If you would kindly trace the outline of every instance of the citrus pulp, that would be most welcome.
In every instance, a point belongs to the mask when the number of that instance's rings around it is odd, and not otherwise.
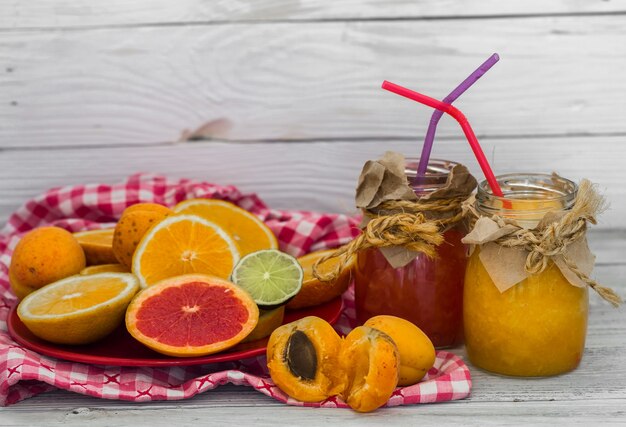
[[[303,274],[302,268],[295,258],[277,250],[270,249],[254,252],[243,257],[233,270],[231,277],[234,283],[246,290],[260,307],[275,307],[286,302],[299,292],[302,286]]]
[[[193,215],[175,215],[165,219],[150,229],[142,239],[135,252],[132,265],[132,271],[138,278],[143,289],[164,279],[184,274],[198,273],[211,275],[226,279],[239,259],[239,253],[234,242],[226,232],[216,225],[200,217]]]
[[[137,280],[133,275],[125,273],[102,273],[86,276],[80,275],[72,276],[48,285],[32,293],[22,300],[17,309],[18,316],[30,331],[40,338],[59,344],[84,344],[96,341],[109,334],[122,323],[126,309],[130,301],[139,288]]]
[[[189,274],[166,279],[139,293],[129,306],[126,315],[126,325],[129,332],[135,339],[157,352],[172,356],[183,357],[202,356],[218,352],[233,346],[245,338],[257,325],[259,314],[257,306],[249,295],[242,289],[230,282],[216,277],[198,274]]]
[[[278,242],[272,231],[255,215],[227,201],[214,199],[191,199],[180,203],[173,208],[176,213],[191,214],[200,216],[216,224],[226,231],[234,239],[240,250],[242,256],[263,249],[278,249]]]

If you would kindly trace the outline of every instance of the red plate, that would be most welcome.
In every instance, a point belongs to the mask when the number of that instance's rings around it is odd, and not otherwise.
[[[17,305],[11,309],[8,319],[8,329],[11,336],[16,342],[29,349],[44,355],[66,360],[91,364],[117,366],[140,366],[149,367],[186,366],[238,360],[264,354],[268,338],[252,342],[240,344],[226,351],[202,357],[178,358],[163,355],[151,350],[132,338],[123,325],[105,338],[93,344],[80,346],[58,345],[40,339],[32,334],[20,320],[16,312]],[[327,303],[306,309],[285,312],[284,324],[308,316],[317,316],[333,324],[338,320],[342,310],[342,302],[340,297]]]

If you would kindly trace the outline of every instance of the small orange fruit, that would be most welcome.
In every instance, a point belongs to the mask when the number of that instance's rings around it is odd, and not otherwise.
[[[138,278],[143,289],[164,279],[184,274],[199,273],[215,276],[225,279],[229,277],[234,266],[239,260],[239,253],[234,242],[226,232],[216,225],[200,217],[193,215],[178,215],[168,217],[150,229],[142,239],[135,252],[132,264],[132,271]]]
[[[213,199],[191,199],[180,203],[172,209],[178,214],[190,214],[197,215],[210,221],[216,224],[227,232],[235,241],[240,251],[241,256],[264,249],[278,249],[278,242],[272,231],[257,217],[253,214],[229,202]]]
[[[328,282],[323,282],[314,277],[312,269],[317,260],[335,251],[333,250],[325,250],[310,253],[297,259],[304,271],[304,277],[302,287],[298,294],[287,303],[287,309],[298,309],[318,305],[331,300],[338,296],[342,295],[348,288],[352,280],[352,272],[355,265],[355,261],[354,256],[344,268],[335,280]],[[319,265],[321,272],[329,271],[335,267],[340,260],[337,258],[332,258]]]
[[[58,227],[40,227],[29,232],[18,242],[13,253],[9,270],[9,278],[11,287],[20,300],[30,293],[48,284],[78,273],[85,267],[85,256],[79,243],[71,233]]]
[[[257,325],[259,314],[257,306],[247,293],[231,282],[207,275],[193,274],[167,279],[139,293],[129,306],[126,315],[126,325],[129,332],[133,337],[148,347],[160,353],[172,356],[183,357],[202,356],[218,352],[231,347],[243,340]]]
[[[114,230],[115,229],[112,228],[108,229],[103,229],[86,231],[74,233],[74,236],[82,247],[86,257],[87,264],[89,265],[110,264],[118,262],[112,249]]]
[[[32,333],[41,338],[55,343],[76,345],[94,342],[109,334],[122,323],[127,306],[139,288],[136,278],[132,274],[118,273],[103,273],[86,276],[76,275],[48,285],[28,295],[18,306],[17,313],[20,319]]]
[[[115,228],[112,246],[115,256],[118,262],[130,269],[132,264],[132,258],[137,246],[141,239],[148,229],[169,215],[173,213],[170,209],[164,206],[152,203],[139,203],[126,208],[123,213]]]
[[[120,264],[102,264],[96,265],[89,266],[80,271],[80,275],[88,275],[102,273],[106,272],[129,273],[130,271],[124,266]]]

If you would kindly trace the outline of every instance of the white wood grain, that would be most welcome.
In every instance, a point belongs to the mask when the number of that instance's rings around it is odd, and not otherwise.
[[[9,214],[28,199],[54,186],[95,182],[110,183],[119,182],[129,175],[140,171],[165,174],[172,177],[188,177],[216,183],[237,185],[242,191],[258,193],[271,207],[349,213],[355,212],[353,199],[358,175],[365,161],[378,158],[387,150],[398,151],[407,155],[416,155],[420,149],[417,142],[379,140],[366,142],[268,143],[239,143],[197,142],[162,146],[105,148],[0,151],[0,223],[4,222]],[[597,229],[624,229],[626,213],[626,170],[622,167],[626,155],[626,137],[602,137],[592,138],[577,137],[573,138],[530,138],[521,140],[491,139],[482,142],[496,174],[515,172],[557,172],[576,181],[586,177],[597,183],[610,202],[610,207],[601,217]],[[467,165],[480,180],[482,175],[467,143],[462,141],[438,141],[432,156],[459,161]]]
[[[220,0],[216,1],[180,0],[175,2],[159,0],[135,0],[131,2],[120,0],[97,2],[86,0],[40,0],[36,1],[0,0],[0,29],[78,27],[113,25],[136,25],[174,23],[178,25],[186,23],[282,20],[319,20],[338,19],[417,18],[468,17],[565,14],[626,12],[626,5],[623,0],[611,1],[594,0],[582,2],[578,0],[533,0],[521,2],[513,0],[471,0],[462,2],[451,0],[438,1],[430,0],[399,0],[382,2],[374,0],[347,0],[332,2],[317,0]]]
[[[206,122],[221,119],[223,124],[209,129],[206,137],[233,140],[367,138],[422,139],[432,110],[379,89],[384,78],[440,98],[494,51],[501,53],[502,61],[457,102],[482,138],[502,136],[597,134],[626,134],[626,123],[622,118],[626,97],[617,95],[626,92],[626,30],[623,15],[610,16],[554,17],[519,19],[473,19],[421,21],[271,23],[132,28],[109,28],[75,31],[13,31],[3,33],[0,42],[0,148],[93,145],[99,146],[141,144],[178,140],[183,129],[194,129]],[[445,117],[440,124],[439,137],[463,138],[457,124]]]
[[[45,412],[45,424],[41,420],[41,413],[9,413],[6,420],[0,421],[0,425],[13,426],[86,426],[95,427],[117,425],[131,425],[139,427],[170,427],[174,419],[178,426],[223,426],[235,424],[273,427],[277,425],[294,426],[321,426],[334,425],[351,426],[412,425],[417,422],[421,426],[510,426],[514,425],[551,426],[588,426],[600,423],[604,426],[623,425],[625,419],[622,408],[626,403],[626,399],[613,399],[599,402],[518,402],[505,404],[500,402],[478,403],[450,403],[408,408],[390,408],[367,414],[360,414],[340,409],[314,409],[287,407],[259,406],[248,408],[232,407],[190,408],[184,403],[169,409],[152,409],[148,407],[108,410],[90,408],[78,408],[74,411],[52,410]]]
[[[533,379],[508,378],[489,374],[470,366],[473,379],[472,395],[466,400],[434,405],[420,405],[382,409],[370,414],[358,414],[348,410],[312,409],[287,407],[246,387],[225,386],[199,395],[188,401],[137,403],[102,400],[59,391],[41,395],[1,410],[0,425],[23,426],[38,425],[44,416],[46,427],[63,424],[69,427],[88,424],[95,427],[120,423],[138,426],[168,426],[175,419],[177,425],[194,424],[201,420],[203,425],[251,424],[262,426],[287,425],[320,425],[329,423],[347,425],[399,425],[419,419],[420,425],[466,425],[473,426],[496,425],[588,425],[599,422],[609,425],[626,422],[626,325],[623,321],[624,308],[615,309],[593,297],[586,350],[581,366],[572,373],[556,377]],[[599,278],[619,283],[616,288],[621,292],[626,291],[626,263],[619,265],[598,267]],[[452,351],[465,358],[464,349],[458,348]]]

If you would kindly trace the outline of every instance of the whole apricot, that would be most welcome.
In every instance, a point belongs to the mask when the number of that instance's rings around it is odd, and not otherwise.
[[[123,265],[130,271],[132,264],[132,257],[141,239],[148,230],[154,225],[173,213],[169,208],[158,204],[150,203],[139,203],[131,206],[125,209],[115,228],[112,246],[113,252],[119,263]]]
[[[399,386],[407,386],[415,384],[420,381],[434,364],[436,355],[434,347],[431,341],[426,334],[414,324],[404,319],[395,316],[385,315],[379,315],[369,319],[364,325],[381,331],[391,337],[395,343],[399,351],[400,359]]]
[[[12,289],[19,299],[44,286],[54,282],[79,273],[86,265],[85,255],[79,243],[71,233],[59,227],[40,227],[29,232],[18,242],[13,253],[9,270],[9,278]]]

